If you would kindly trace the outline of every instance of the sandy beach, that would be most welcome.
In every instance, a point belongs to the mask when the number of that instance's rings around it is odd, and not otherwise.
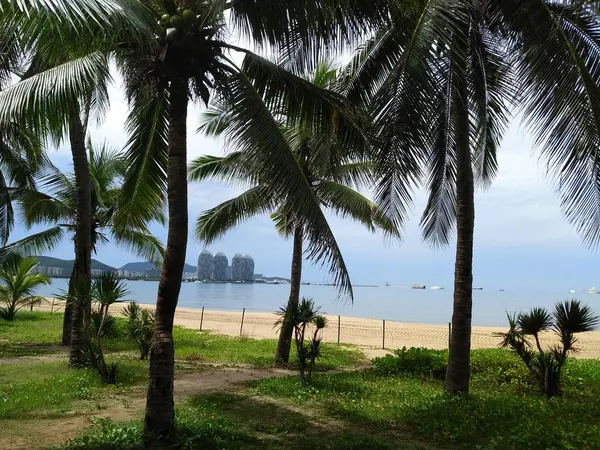
[[[371,350],[368,354],[377,354],[376,349],[392,349],[405,347],[424,347],[438,349],[448,348],[448,340],[449,334],[448,325],[411,323],[390,321],[385,321],[385,334],[383,320],[327,315],[328,323],[324,333],[324,340],[330,342],[338,342],[338,332],[340,342],[357,345]],[[202,321],[202,330],[209,330],[213,332],[233,336],[243,336],[251,338],[265,338],[276,339],[278,330],[273,326],[278,317],[275,313],[245,312],[242,326],[242,312],[205,310],[203,315],[201,309],[187,308],[177,308],[175,324],[193,329],[199,329]],[[501,339],[493,334],[506,331],[506,327],[496,327],[474,326],[472,330],[472,348],[496,348]],[[600,330],[579,335],[578,347],[581,351],[575,356],[583,358],[600,358]],[[61,310],[65,305],[55,300],[53,308],[50,299],[48,303],[35,308],[44,311]],[[555,343],[555,336],[551,333],[547,333],[542,336],[542,342]],[[110,311],[118,316],[125,304],[114,304]],[[141,305],[148,308],[154,308],[154,305]]]

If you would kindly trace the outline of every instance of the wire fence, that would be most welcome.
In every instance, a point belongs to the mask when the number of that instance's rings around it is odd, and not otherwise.
[[[327,326],[323,331],[323,339],[328,342],[343,344],[352,344],[387,349],[405,346],[425,346],[433,348],[447,348],[449,340],[449,328],[438,325],[427,325],[386,320],[358,318],[338,315],[324,314],[328,322]],[[277,338],[278,328],[275,324],[279,316],[271,311],[247,308],[236,310],[217,310],[204,307],[196,309],[182,307],[177,309],[175,319],[176,324],[201,331],[205,330],[228,335],[255,338]],[[35,308],[40,311],[63,312],[64,302],[54,301]],[[121,315],[126,304],[116,304],[111,306],[111,314]],[[140,305],[149,308],[154,308],[154,305]]]

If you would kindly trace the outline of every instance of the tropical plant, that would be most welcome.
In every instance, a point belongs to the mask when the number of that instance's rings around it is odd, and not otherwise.
[[[302,298],[301,302],[289,304],[281,308],[279,313],[280,319],[275,323],[282,328],[291,324],[293,331],[295,344],[297,352],[299,374],[302,381],[306,382],[310,382],[317,358],[321,355],[322,341],[322,331],[327,325],[327,319],[318,313],[321,307],[316,307],[313,299],[307,298]],[[307,333],[307,328],[313,326],[313,333],[311,339]]]
[[[244,49],[228,44],[227,18],[236,33],[259,45],[266,45],[275,50],[284,49],[289,62],[295,65],[312,61],[321,50],[331,49],[334,42],[355,40],[363,32],[388,20],[388,0],[340,3],[336,0],[305,2],[269,0],[258,3],[222,0],[149,2],[138,0],[61,0],[59,7],[52,7],[44,0],[31,0],[27,2],[6,2],[0,23],[33,49],[41,42],[45,57],[51,56],[56,65],[0,93],[0,125],[8,118],[29,120],[42,129],[49,124],[69,125],[64,113],[73,109],[76,101],[96,93],[104,94],[108,75],[108,52],[113,53],[123,76],[131,111],[126,126],[130,136],[127,155],[128,171],[123,190],[129,203],[118,215],[125,222],[140,220],[140,209],[152,205],[158,210],[163,204],[165,192],[169,207],[169,232],[157,302],[155,335],[151,360],[145,424],[147,432],[155,436],[168,435],[174,428],[173,383],[174,369],[173,318],[177,303],[186,251],[188,218],[187,214],[186,119],[190,99],[208,102],[211,91],[228,95],[233,105],[232,115],[246,117],[246,129],[257,136],[274,136],[269,147],[247,149],[258,162],[263,162],[261,178],[270,179],[278,194],[287,194],[296,214],[312,224],[307,230],[312,247],[309,253],[337,262],[332,266],[337,282],[347,284],[339,271],[339,258],[331,249],[332,236],[323,225],[325,220],[305,178],[291,153],[283,153],[278,143],[282,138],[278,125],[265,115],[261,97],[268,97],[272,105],[288,103],[295,116],[304,118],[314,131],[350,126],[353,119],[340,114],[334,122],[330,114],[332,107],[344,102],[340,96],[314,89],[302,80]],[[229,57],[230,50],[246,54],[243,73]],[[91,97],[100,105],[106,105],[105,95]],[[252,86],[248,77],[262,80],[261,86]]]
[[[45,274],[34,272],[38,262],[36,258],[23,258],[17,255],[11,255],[4,259],[0,268],[0,304],[5,305],[0,308],[0,318],[6,320],[14,320],[17,312],[23,307],[36,305],[45,300],[44,298],[33,294],[36,288],[42,285],[47,285],[51,283],[50,278]]]
[[[155,315],[154,311],[140,307],[140,305],[136,302],[132,302],[124,309],[123,313],[127,320],[127,327],[129,336],[135,340],[140,352],[140,360],[145,360],[148,358],[151,346],[154,329]]]
[[[92,300],[98,304],[98,309],[100,317],[100,323],[96,335],[89,341],[87,349],[87,357],[91,366],[97,370],[103,382],[108,384],[112,384],[116,382],[118,364],[115,363],[107,364],[105,360],[103,347],[104,329],[109,313],[110,306],[121,301],[128,293],[124,281],[120,279],[112,272],[106,272],[92,282]]]
[[[517,316],[508,314],[510,328],[508,332],[498,334],[502,337],[501,348],[511,348],[522,359],[537,383],[542,393],[551,398],[561,393],[561,372],[569,354],[577,352],[576,346],[577,341],[576,334],[591,331],[600,323],[600,316],[596,315],[590,307],[577,300],[571,300],[557,303],[551,314],[544,308],[533,308],[529,313],[521,313]],[[543,348],[540,341],[540,333],[553,330],[559,339],[560,345]],[[534,344],[527,338],[534,337]]]
[[[355,143],[337,136],[339,129],[328,135],[314,133],[304,120],[294,117],[281,109],[270,112],[273,122],[279,123],[283,137],[280,143],[284,151],[292,153],[306,179],[310,181],[311,194],[317,199],[321,208],[326,208],[343,217],[348,217],[362,224],[370,231],[383,230],[388,236],[399,237],[398,229],[371,200],[352,188],[365,182],[371,174],[371,163],[365,159],[369,142],[357,132]],[[294,206],[287,196],[275,196],[269,193],[276,192],[270,178],[261,178],[255,159],[247,156],[244,150],[237,150],[223,157],[204,155],[192,162],[189,174],[190,180],[199,181],[210,179],[238,182],[249,188],[245,192],[203,213],[197,220],[196,237],[206,243],[212,242],[243,221],[255,215],[270,213],[280,234],[286,237],[293,236],[293,250],[291,270],[291,283],[288,307],[297,308],[300,298],[303,251],[308,241],[310,258],[311,237],[307,230],[311,224],[295,213]],[[232,117],[230,113],[232,106],[225,97],[209,108],[200,129],[214,137],[225,136],[233,149],[253,146],[262,147],[265,143],[246,133],[241,118]],[[309,80],[317,88],[332,89],[337,87],[337,71],[331,63],[321,63]],[[284,323],[281,328],[275,359],[277,364],[288,364],[293,330],[293,325]],[[339,270],[350,288],[350,280],[337,241],[332,237],[331,244],[339,264]],[[329,224],[325,221],[322,225],[330,233]]]
[[[375,134],[380,138],[374,160],[377,183],[375,200],[391,218],[401,225],[415,185],[426,179],[429,197],[421,222],[424,237],[435,245],[448,245],[454,228],[457,232],[451,344],[445,387],[448,392],[467,392],[469,387],[474,211],[474,190],[477,185],[487,187],[497,172],[496,152],[512,111],[516,110],[533,135],[561,196],[567,220],[575,225],[587,244],[596,245],[600,240],[600,204],[594,200],[600,195],[598,145],[600,138],[600,33],[597,9],[586,1],[512,0],[472,1],[467,0],[402,2],[391,12],[392,26],[382,27],[358,51],[346,70],[346,93],[350,99],[368,104],[376,121]]]

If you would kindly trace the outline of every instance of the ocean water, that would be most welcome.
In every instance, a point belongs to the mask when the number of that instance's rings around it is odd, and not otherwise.
[[[312,297],[324,313],[357,317],[421,323],[448,323],[451,319],[453,298],[452,289],[432,290],[417,290],[406,287],[354,287],[354,302],[339,297],[336,288],[328,286],[302,285],[301,296]],[[239,310],[273,312],[286,303],[289,293],[289,285],[183,283],[178,305],[183,307],[204,308],[215,310]],[[591,306],[600,314],[600,296],[583,293],[556,292],[548,291],[474,290],[473,295],[473,325],[505,326],[507,322],[506,312],[525,310],[535,306],[551,308],[556,302],[572,298],[578,298]],[[148,304],[155,304],[158,282],[150,281],[127,281],[130,293],[126,299]],[[36,294],[50,297],[67,288],[67,279],[54,279],[52,284],[39,289]]]

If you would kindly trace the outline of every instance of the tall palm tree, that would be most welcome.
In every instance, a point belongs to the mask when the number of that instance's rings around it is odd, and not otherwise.
[[[66,134],[69,139],[77,188],[74,192],[77,203],[77,224],[75,232],[75,258],[72,281],[90,284],[92,247],[91,226],[91,182],[85,144],[88,121],[91,113],[101,117],[109,103],[106,88],[109,80],[107,53],[120,42],[146,40],[152,28],[149,24],[149,12],[142,2],[134,0],[99,1],[85,0],[54,0],[50,2],[34,0],[25,3],[3,2],[0,22],[10,39],[1,42],[2,54],[15,55],[10,61],[16,65],[27,62],[28,66],[19,75],[20,81],[15,84],[11,78],[0,95],[2,106],[0,126],[16,121],[26,124],[45,141],[49,136],[57,145]],[[63,328],[63,345],[71,344],[72,306],[69,301],[66,306]],[[71,281],[69,289],[75,288]]]
[[[273,122],[279,122],[285,138],[282,142],[282,152],[292,152],[321,208],[329,209],[343,217],[349,217],[363,224],[373,233],[378,227],[391,236],[399,236],[398,229],[379,209],[374,203],[351,187],[361,183],[371,175],[371,163],[363,160],[369,143],[361,136],[355,144],[340,146],[335,134],[336,130],[330,135],[316,135],[302,120],[287,117],[284,110],[270,111]],[[203,213],[197,220],[196,237],[206,243],[212,242],[243,221],[255,215],[270,213],[281,235],[293,238],[290,294],[286,309],[290,310],[299,304],[303,253],[305,239],[310,239],[305,230],[307,223],[295,214],[294,207],[286,196],[275,197],[269,194],[275,191],[270,185],[270,179],[262,178],[254,160],[247,157],[243,151],[234,151],[223,157],[205,155],[193,161],[188,176],[194,181],[213,179],[224,181],[234,180],[250,187],[245,192]],[[239,132],[245,124],[230,116],[231,107],[224,96],[221,102],[216,102],[207,111],[200,129],[215,137],[227,136],[229,147],[237,148],[244,147],[247,136]],[[320,88],[329,89],[335,88],[337,71],[329,62],[319,65],[309,81]],[[275,358],[277,364],[288,363],[294,325],[284,322],[281,328]],[[344,276],[349,279],[343,259],[341,268]],[[261,146],[267,144],[257,141],[249,145]]]
[[[467,392],[469,387],[474,209],[474,191],[476,184],[489,185],[497,170],[497,150],[513,108],[522,113],[523,120],[533,134],[560,196],[567,220],[575,225],[585,243],[594,246],[600,241],[600,160],[598,152],[600,139],[600,23],[597,11],[592,2],[537,0],[431,0],[418,0],[401,5],[392,15],[393,26],[380,29],[356,54],[347,71],[348,97],[368,103],[378,121],[379,155],[377,159],[378,185],[376,199],[389,216],[400,222],[411,199],[412,186],[422,181],[425,172],[429,199],[421,221],[425,237],[435,245],[447,244],[455,227],[457,232],[452,333],[445,387],[448,392]]]
[[[0,302],[3,306],[0,309],[0,318],[7,320],[14,320],[17,312],[23,307],[38,304],[44,299],[33,294],[34,290],[41,285],[46,284],[50,284],[51,280],[47,275],[39,273],[35,273],[34,270],[38,262],[35,258],[23,258],[17,255],[11,255],[5,259],[0,267]]]
[[[298,216],[306,216],[313,255],[332,260],[337,282],[349,286],[339,270],[340,258],[331,244],[333,237],[323,225],[325,219],[291,153],[280,155],[277,141],[282,138],[276,123],[259,124],[267,112],[259,107],[264,95],[272,105],[290,100],[289,110],[302,117],[316,130],[329,128],[332,124],[328,112],[344,100],[338,95],[324,93],[248,51],[228,44],[225,39],[227,17],[234,31],[256,44],[275,50],[284,49],[290,63],[301,65],[339,41],[349,42],[371,27],[388,21],[388,0],[340,3],[336,0],[313,2],[270,0],[258,2],[214,0],[203,2],[190,0],[154,2],[143,0],[30,0],[26,2],[6,2],[0,23],[21,37],[26,46],[42,42],[44,51],[60,63],[0,94],[0,123],[16,116],[44,130],[50,124],[68,126],[63,112],[71,110],[76,102],[103,88],[108,78],[107,55],[113,53],[124,78],[131,111],[126,126],[130,135],[127,161],[130,168],[124,187],[130,205],[118,214],[122,221],[141,220],[138,208],[142,203],[162,207],[165,192],[169,210],[169,231],[157,301],[156,330],[151,359],[145,430],[154,435],[167,435],[174,427],[173,387],[174,353],[172,330],[185,258],[188,218],[187,214],[186,119],[190,99],[208,102],[212,90],[229,95],[234,115],[246,117],[254,135],[274,135],[271,146],[253,154],[254,159],[263,163],[261,176],[272,179],[274,189],[288,194]],[[246,55],[243,74],[228,56],[228,51],[240,51]],[[352,127],[354,118],[341,116],[335,124],[343,129]],[[252,86],[248,77],[262,79],[260,86]]]
[[[163,220],[162,212],[153,209],[146,212],[146,224],[139,226],[127,225],[117,225],[114,220],[121,200],[121,183],[126,170],[123,158],[105,145],[97,150],[88,139],[85,158],[89,163],[90,192],[91,196],[91,216],[89,222],[89,230],[91,237],[92,251],[96,254],[98,246],[109,241],[129,248],[138,255],[148,260],[159,261],[162,257],[163,248],[159,240],[150,233],[146,227],[147,223],[154,219]],[[41,224],[49,224],[50,228],[27,237],[8,246],[7,249],[28,254],[37,254],[53,250],[68,233],[73,237],[75,252],[77,256],[80,242],[77,238],[82,216],[79,210],[81,203],[78,193],[80,189],[79,179],[76,174],[66,175],[60,172],[56,167],[49,165],[40,181],[39,190],[19,190],[15,196],[21,205],[23,221],[26,227]],[[69,314],[65,313],[63,332],[69,339],[71,358],[75,365],[81,364],[82,346],[86,345],[86,336],[74,338],[72,333],[73,323],[72,310]],[[76,257],[69,284],[70,291],[75,285],[87,282],[80,279]],[[89,318],[89,310],[86,315],[79,311],[78,317]],[[66,302],[69,308],[75,308],[72,302]],[[85,320],[81,326],[85,329],[86,325]],[[87,303],[79,306],[87,308]]]

